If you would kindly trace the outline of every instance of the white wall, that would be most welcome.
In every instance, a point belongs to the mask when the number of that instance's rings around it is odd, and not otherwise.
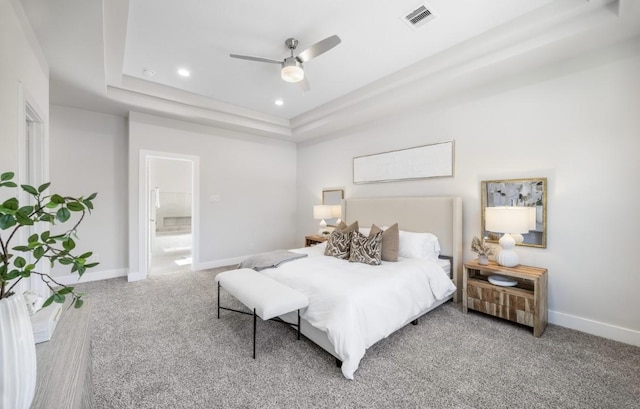
[[[289,248],[296,244],[301,245],[303,239],[296,240],[295,230],[296,210],[296,147],[293,143],[238,133],[135,112],[130,112],[129,143],[130,240],[134,245],[139,242],[138,220],[139,159],[141,150],[174,153],[199,157],[200,216],[198,248],[195,252],[199,259],[193,261],[196,269],[235,262],[246,255],[281,248]],[[139,263],[137,251],[130,255],[130,268],[135,269]]]
[[[298,151],[298,236],[315,232],[317,222],[311,218],[312,205],[320,202],[321,189],[344,185],[346,198],[376,196],[456,195],[463,198],[465,261],[476,258],[469,248],[472,237],[480,235],[480,184],[481,180],[533,177],[548,177],[548,245],[547,249],[517,248],[522,263],[549,268],[549,305],[551,322],[635,344],[640,345],[640,317],[638,313],[637,292],[640,287],[638,237],[640,226],[638,207],[640,179],[640,40],[616,50],[605,50],[508,78],[429,105],[346,132],[338,139],[300,145]],[[357,185],[352,184],[352,157],[421,145],[455,139],[455,178]]]
[[[44,129],[48,128],[49,92],[49,68],[26,17],[18,0],[0,1],[0,138],[2,145],[0,152],[0,173],[7,171],[13,171],[18,174],[19,162],[18,153],[19,129],[20,123],[24,121],[24,103],[19,94],[19,87],[21,83],[26,99],[33,104],[45,123]]]
[[[37,113],[42,123],[43,148],[46,155],[48,143],[49,101],[49,68],[46,60],[18,0],[0,1],[0,166],[0,173],[12,171],[16,173],[14,180],[17,184],[27,183],[25,137],[25,107],[28,103]],[[29,280],[21,280],[13,291],[20,293],[28,289],[43,291],[45,287],[36,275]],[[26,200],[26,194],[19,189],[2,188],[0,192],[0,201],[4,201],[7,197],[18,196],[21,201]],[[15,237],[23,244],[29,234],[25,228]],[[42,173],[45,178],[48,172],[46,156],[42,165]],[[41,272],[48,272],[41,264],[37,269]],[[20,244],[14,240],[9,245],[14,246]]]
[[[50,169],[51,191],[72,196],[86,196],[98,192],[92,213],[85,218],[78,230],[78,254],[87,251],[93,251],[101,264],[87,271],[85,279],[107,278],[125,275],[128,264],[128,237],[127,222],[128,216],[127,165],[127,120],[123,117],[55,105],[51,105],[50,136]],[[54,268],[54,275],[64,276],[68,274],[69,269],[64,266]]]

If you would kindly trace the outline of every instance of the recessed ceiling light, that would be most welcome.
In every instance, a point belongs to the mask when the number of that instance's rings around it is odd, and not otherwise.
[[[190,71],[184,68],[180,68],[182,69],[178,69],[177,73],[181,76],[184,77],[189,77],[190,75]]]
[[[282,106],[284,103],[285,102],[281,99],[277,99],[276,98],[275,103],[278,106]]]
[[[143,71],[143,75],[147,76],[148,77],[152,77],[156,74],[155,71],[152,70],[147,68],[144,68]]]

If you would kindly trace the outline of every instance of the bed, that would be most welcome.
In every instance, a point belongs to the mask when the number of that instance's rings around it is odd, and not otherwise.
[[[344,201],[342,219],[350,223],[357,221],[361,229],[372,225],[389,226],[398,223],[400,230],[410,232],[428,232],[437,236],[443,259],[436,260],[401,258],[396,262],[384,262],[378,266],[354,263],[324,255],[324,245],[292,250],[308,256],[274,268],[262,270],[264,274],[288,286],[306,294],[309,298],[309,307],[301,313],[301,333],[342,362],[341,369],[345,378],[352,379],[368,347],[451,299],[458,301],[461,287],[461,199],[456,197],[406,197],[402,198],[357,198]],[[291,324],[297,321],[297,316],[291,314],[280,317]]]

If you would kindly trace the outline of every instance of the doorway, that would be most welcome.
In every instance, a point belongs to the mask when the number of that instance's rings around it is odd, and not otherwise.
[[[162,154],[146,156],[146,167],[147,171],[146,180],[146,206],[147,236],[146,256],[149,276],[172,273],[188,272],[193,270],[194,251],[194,230],[196,215],[194,211],[194,184],[195,161],[182,155]]]

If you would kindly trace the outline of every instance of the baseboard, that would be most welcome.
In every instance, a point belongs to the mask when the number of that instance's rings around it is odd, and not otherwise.
[[[139,281],[147,278],[147,275],[143,273],[139,272],[132,272],[127,275],[128,282],[130,282]]]
[[[80,283],[96,281],[127,276],[127,268],[110,270],[100,271],[89,271],[85,273],[80,277],[76,274],[69,274],[58,276],[52,276],[58,283],[66,285],[72,285]]]
[[[640,346],[640,331],[620,327],[600,322],[555,311],[548,310],[548,319],[549,323],[573,329],[594,335],[637,346]]]

